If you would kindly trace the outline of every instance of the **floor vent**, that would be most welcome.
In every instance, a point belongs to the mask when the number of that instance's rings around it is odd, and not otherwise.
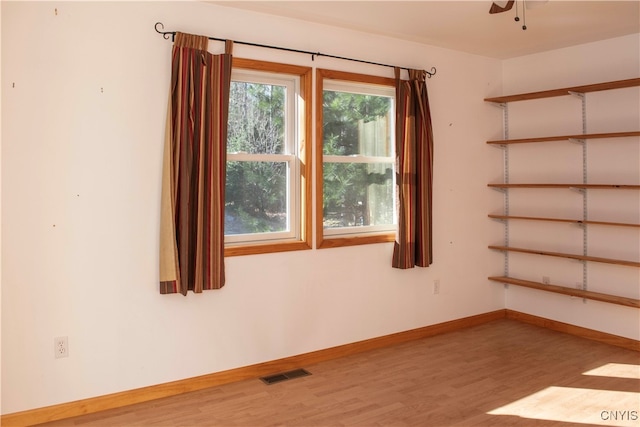
[[[259,378],[266,384],[269,385],[288,380],[306,376],[311,375],[311,373],[303,369],[298,369],[286,372]]]

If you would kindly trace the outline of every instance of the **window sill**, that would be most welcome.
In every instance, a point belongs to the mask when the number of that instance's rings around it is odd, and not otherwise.
[[[396,233],[386,233],[384,234],[357,236],[326,238],[320,239],[317,244],[318,249],[330,248],[359,245],[379,243],[395,242]]]
[[[304,241],[296,241],[292,242],[266,243],[261,244],[237,245],[225,247],[224,252],[225,257],[261,254],[282,252],[302,250],[306,250],[311,249],[311,245]]]

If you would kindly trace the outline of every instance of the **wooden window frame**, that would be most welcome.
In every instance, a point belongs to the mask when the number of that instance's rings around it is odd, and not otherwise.
[[[233,58],[233,69],[256,71],[295,76],[300,79],[299,109],[300,113],[297,118],[299,131],[297,144],[298,148],[299,170],[299,191],[295,196],[299,198],[299,212],[296,219],[299,223],[299,236],[296,240],[246,242],[230,244],[225,244],[225,257],[302,250],[312,249],[312,238],[311,234],[312,226],[312,185],[310,177],[312,176],[312,155],[311,151],[312,129],[311,109],[312,105],[312,68],[287,64],[239,58]]]
[[[316,104],[315,108],[316,126],[316,169],[315,173],[316,181],[316,248],[320,249],[358,245],[391,242],[395,241],[396,232],[374,232],[341,236],[325,236],[324,231],[323,196],[323,165],[324,161],[323,150],[323,102],[324,80],[336,80],[356,83],[395,87],[395,80],[390,78],[347,72],[323,69],[316,69]]]

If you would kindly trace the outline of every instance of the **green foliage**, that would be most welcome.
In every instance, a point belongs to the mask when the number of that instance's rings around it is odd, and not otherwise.
[[[387,202],[392,199],[392,164],[337,163],[324,162],[323,208],[325,227],[369,225],[383,221],[390,223]],[[357,94],[335,91],[324,91],[323,100],[323,154],[328,155],[346,156],[355,155],[370,155],[374,150],[376,142],[368,140],[361,133],[364,124],[381,120],[388,115],[391,103],[388,97]],[[371,212],[383,212],[376,218],[370,218]],[[375,209],[371,209],[371,198],[376,199]]]
[[[380,96],[366,95],[334,91],[324,91],[323,98],[323,153],[329,155],[350,155],[363,154],[359,146],[359,136],[358,125],[360,121],[367,123],[386,116],[391,105],[388,98]]]
[[[225,224],[226,234],[248,233],[282,231],[286,226],[286,184],[286,164],[278,162],[256,161],[239,161],[227,163],[225,207]],[[285,119],[284,115],[285,87],[263,84],[233,82],[231,86],[229,112],[227,153],[278,154],[284,152],[285,134]]]
[[[269,154],[283,153],[284,148],[284,131],[285,119],[284,115],[285,87],[264,84],[233,82],[231,86],[229,108],[227,151],[231,153],[238,152]]]
[[[225,234],[237,234],[284,231],[287,224],[287,166],[285,162],[256,161],[229,161],[227,165],[225,211]],[[392,184],[392,164],[324,163],[324,200],[325,226],[366,225],[383,221],[389,222],[388,205],[393,193]],[[227,153],[270,154],[285,154],[285,108],[286,96],[284,87],[266,84],[232,82],[230,96]],[[336,91],[325,91],[323,98],[323,153],[329,155],[371,155],[371,145],[379,144],[364,139],[360,132],[364,124],[378,121],[388,115],[391,103],[388,97],[356,94]],[[370,210],[383,212],[375,218],[369,218]]]

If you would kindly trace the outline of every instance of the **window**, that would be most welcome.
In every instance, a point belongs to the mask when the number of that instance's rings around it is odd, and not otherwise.
[[[395,88],[393,79],[318,69],[316,106],[317,122],[316,150],[317,156],[316,180],[317,190],[317,247],[320,248],[394,241],[397,222],[395,204],[395,155],[394,150]]]
[[[310,124],[308,100],[311,81],[309,68],[234,58],[229,106],[225,200],[225,254],[229,256],[310,248],[310,183],[306,177],[310,176],[311,154],[304,143],[309,140]]]

